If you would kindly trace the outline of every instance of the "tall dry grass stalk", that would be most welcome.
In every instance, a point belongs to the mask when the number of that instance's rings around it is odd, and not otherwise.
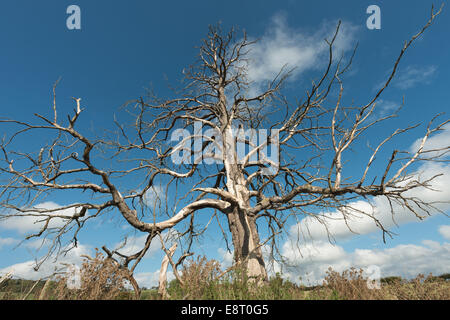
[[[108,300],[117,299],[125,291],[125,287],[129,277],[128,271],[119,267],[116,263],[110,259],[105,258],[98,250],[94,258],[86,256],[79,273],[79,288],[68,288],[67,283],[70,278],[77,275],[68,273],[58,278],[55,290],[55,298],[59,300],[75,299],[76,300]]]

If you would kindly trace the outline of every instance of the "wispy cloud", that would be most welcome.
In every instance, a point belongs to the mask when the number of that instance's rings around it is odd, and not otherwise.
[[[388,100],[379,99],[377,103],[376,108],[375,117],[379,118],[391,115],[393,113],[400,107],[400,104],[396,102]]]
[[[395,87],[404,90],[412,88],[418,85],[430,84],[434,75],[436,74],[437,68],[435,65],[421,66],[410,65],[405,68],[401,68],[398,70],[391,83],[393,87]],[[384,85],[387,79],[384,79],[374,87],[374,90],[380,90]],[[386,75],[390,74],[392,70],[387,70]]]
[[[292,73],[292,79],[296,79],[300,75],[306,71],[316,69],[322,67],[327,61],[328,47],[324,39],[331,39],[338,23],[327,21],[313,33],[291,28],[287,24],[285,16],[279,13],[273,17],[270,25],[265,34],[261,37],[257,43],[252,46],[248,56],[248,63],[247,67],[249,80],[258,85],[262,85],[264,82],[273,80],[276,75],[281,71],[284,66],[287,70],[294,69]],[[355,41],[355,34],[358,28],[349,22],[343,22],[334,45],[335,50],[334,55],[339,58],[341,54],[353,48]]]
[[[405,70],[401,70],[397,76],[396,80],[394,80],[394,86],[395,86],[401,89],[408,89],[413,87],[419,84],[426,84],[430,83],[431,79],[435,73],[437,69],[437,67],[433,65],[429,66],[409,66],[404,69]]]

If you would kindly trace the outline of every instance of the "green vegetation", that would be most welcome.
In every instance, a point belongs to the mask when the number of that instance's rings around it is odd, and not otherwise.
[[[388,277],[380,279],[380,289],[369,289],[362,271],[354,268],[338,273],[330,268],[327,272],[323,285],[311,287],[296,284],[282,278],[281,274],[277,274],[266,283],[259,285],[254,281],[246,278],[245,273],[237,269],[227,272],[222,271],[218,262],[214,260],[208,260],[204,257],[188,261],[181,271],[179,280],[172,280],[167,287],[167,299],[212,300],[248,300],[367,300],[371,299],[388,300],[415,300],[419,299],[450,300],[450,288],[449,273],[438,276],[430,275],[426,277],[420,274],[415,279],[407,280],[400,277]],[[124,286],[126,275],[115,269],[113,264],[109,263],[99,255],[84,264],[82,270],[82,287],[77,290],[71,290],[66,287],[67,278],[61,277],[52,281],[45,287],[45,281],[36,281],[11,279],[4,282],[0,285],[0,299],[52,299],[85,299],[89,300],[102,299],[131,299],[135,298],[135,293]],[[143,288],[139,295],[141,300],[162,300],[157,287],[149,289]]]

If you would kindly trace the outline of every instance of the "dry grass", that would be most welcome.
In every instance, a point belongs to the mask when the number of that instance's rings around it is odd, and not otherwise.
[[[197,259],[188,261],[186,265],[183,267],[181,277],[184,283],[182,290],[176,294],[182,293],[184,294],[183,298],[188,298],[193,299],[202,297],[206,294],[208,294],[208,290],[214,286],[216,278],[220,275],[221,271],[219,262],[215,260],[207,260],[206,257],[197,257]],[[178,289],[181,289],[180,285]]]
[[[300,286],[284,279],[278,274],[262,285],[257,285],[246,278],[245,273],[238,269],[226,273],[222,272],[219,261],[209,260],[205,257],[199,257],[187,261],[181,272],[182,285],[176,280],[171,281],[168,286],[169,299],[218,300],[302,300],[306,299],[325,300],[450,300],[450,286],[449,275],[439,277],[419,275],[414,279],[406,280],[399,277],[392,277],[381,279],[380,289],[369,289],[367,278],[363,275],[363,270],[351,268],[340,273],[329,268],[323,285],[312,287]],[[33,299],[60,299],[93,300],[132,299],[133,295],[131,291],[126,289],[127,278],[128,274],[126,270],[121,269],[109,259],[105,259],[99,251],[94,258],[86,257],[80,272],[80,289],[68,289],[67,280],[71,275],[67,274],[59,278],[45,289],[44,282],[38,284],[28,298]],[[11,279],[4,282],[0,287],[0,299],[22,299],[35,282],[30,280],[25,284]],[[161,299],[156,289],[142,291],[141,299]]]
[[[317,288],[314,293],[317,294],[317,299],[335,299],[358,300],[376,300],[385,298],[381,289],[375,289],[373,286],[369,288],[368,280],[364,275],[362,269],[358,269],[352,268],[339,273],[330,268],[329,268],[325,277],[323,286]]]
[[[438,277],[435,277],[431,274],[426,277],[420,273],[416,278],[410,280],[406,280],[399,277],[393,277],[382,279],[379,289],[369,289],[368,283],[368,279],[364,277],[362,269],[354,269],[346,270],[341,273],[336,272],[330,268],[327,273],[323,286],[316,288],[310,298],[321,299],[363,300],[450,300],[450,282]]]
[[[53,293],[55,299],[62,300],[110,300],[129,296],[125,289],[128,273],[126,270],[119,268],[111,259],[105,259],[103,255],[97,251],[94,258],[86,257],[84,262],[80,271],[80,286],[76,289],[68,288],[67,283],[69,279],[74,274],[67,274],[57,279],[56,287]]]
[[[386,296],[401,300],[450,300],[450,284],[448,280],[447,281],[443,279],[434,277],[432,274],[426,277],[420,273],[414,280],[405,283],[399,282],[386,286]]]
[[[379,289],[374,288],[375,283],[364,276],[363,270],[352,268],[339,273],[330,268],[327,272],[323,285],[314,287],[304,287],[285,280],[278,274],[266,283],[260,286],[248,281],[240,270],[235,270],[227,274],[221,279],[217,279],[217,275],[221,274],[220,265],[216,260],[208,260],[204,257],[189,262],[183,270],[182,279],[186,285],[182,286],[175,280],[170,283],[169,290],[172,299],[210,299],[243,300],[247,299],[282,300],[310,299],[321,300],[418,300],[450,300],[450,281],[431,275],[427,277],[421,274],[411,280],[406,280],[399,277],[391,277],[380,280]]]

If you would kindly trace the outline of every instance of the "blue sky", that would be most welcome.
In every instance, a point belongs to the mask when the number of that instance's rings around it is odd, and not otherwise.
[[[145,93],[144,88],[151,86],[160,97],[169,94],[168,85],[180,79],[183,68],[194,62],[200,41],[206,34],[208,25],[221,21],[224,29],[234,25],[245,30],[251,38],[260,38],[262,43],[283,45],[282,36],[299,40],[298,46],[284,63],[280,57],[274,65],[265,63],[261,72],[270,75],[271,68],[290,61],[299,68],[287,85],[290,93],[300,95],[317,71],[314,66],[319,61],[304,59],[301,44],[310,45],[310,49],[317,49],[315,42],[300,40],[317,36],[317,43],[322,42],[320,30],[331,31],[341,19],[345,27],[342,42],[344,53],[349,54],[354,44],[359,43],[357,54],[346,82],[347,99],[360,103],[367,102],[390,71],[403,43],[421,28],[428,18],[432,2],[438,8],[442,2],[422,1],[242,1],[104,1],[43,1],[5,0],[0,3],[0,116],[30,121],[34,112],[50,113],[52,84],[61,76],[61,82],[57,88],[58,107],[61,114],[70,113],[73,107],[72,96],[81,97],[86,109],[81,127],[87,131],[102,128],[111,128],[113,114],[124,103]],[[420,272],[444,273],[450,271],[450,244],[449,219],[443,215],[434,215],[422,222],[404,219],[399,227],[391,226],[397,236],[383,243],[379,232],[368,228],[362,235],[354,236],[342,233],[333,247],[318,236],[314,246],[305,247],[305,257],[298,257],[285,242],[284,249],[291,262],[300,263],[300,268],[286,270],[293,279],[308,273],[312,279],[319,279],[328,265],[344,268],[352,264],[363,266],[374,264],[381,266],[382,276],[400,273],[406,276]],[[444,11],[429,30],[411,47],[402,61],[396,79],[380,99],[380,112],[387,114],[405,98],[405,106],[398,120],[386,124],[371,134],[384,136],[397,128],[421,121],[427,122],[434,114],[448,111],[450,72],[448,30],[450,30],[449,8],[444,7]],[[28,271],[28,262],[46,251],[34,252],[34,243],[25,243],[16,249],[17,241],[25,235],[26,228],[2,224],[0,228],[0,273],[14,268],[18,276],[37,278],[44,273]],[[126,234],[142,242],[141,236],[124,227],[120,219],[107,216],[94,223],[79,236],[81,247],[67,257],[68,261],[79,262],[79,254],[92,251],[97,246],[118,244]],[[217,228],[206,234],[196,253],[229,262],[229,255],[223,255],[224,242],[217,239]],[[142,285],[154,285],[161,258],[156,247],[141,264],[136,272]],[[66,25],[66,7],[76,3],[81,9],[81,30],[67,30]],[[375,3],[381,7],[381,30],[366,29],[366,7]],[[424,126],[394,143],[408,149],[423,132]],[[21,141],[23,149],[32,149],[41,136]],[[62,194],[52,202],[59,204],[69,203],[73,195]],[[363,153],[356,151],[353,157],[366,161]],[[448,187],[448,173],[440,184]],[[442,163],[441,171],[449,173],[449,167]],[[9,127],[0,129],[2,134],[10,134]],[[399,260],[399,252],[411,254]]]

